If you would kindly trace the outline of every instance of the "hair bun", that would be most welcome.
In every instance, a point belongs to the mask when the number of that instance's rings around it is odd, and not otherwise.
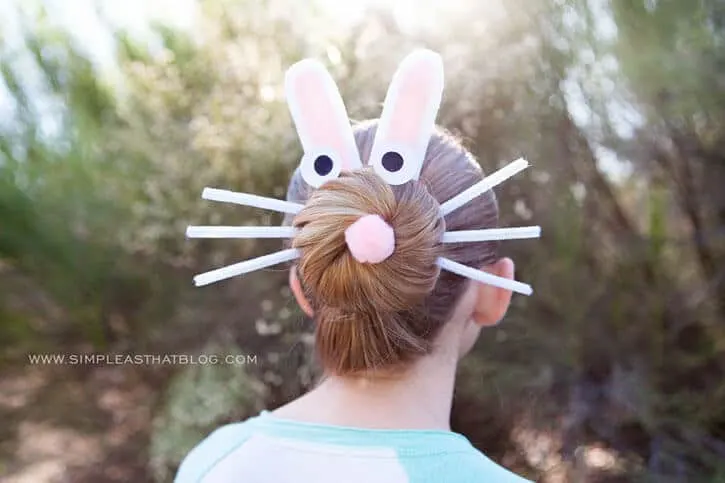
[[[292,243],[294,247],[300,249],[299,271],[303,284],[309,290],[314,302],[355,312],[364,311],[395,312],[411,310],[420,304],[433,289],[440,271],[436,261],[445,224],[439,212],[439,205],[422,184],[412,183],[393,188],[370,168],[351,172],[344,172],[339,178],[329,181],[312,193],[305,206],[296,216],[293,223],[299,230]]]

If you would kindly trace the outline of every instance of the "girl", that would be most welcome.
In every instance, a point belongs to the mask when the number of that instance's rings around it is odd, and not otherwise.
[[[436,53],[418,50],[404,60],[391,83],[380,120],[357,125],[353,131],[332,78],[318,62],[305,60],[289,69],[286,80],[287,97],[305,154],[290,183],[286,202],[219,190],[205,190],[204,198],[282,211],[289,214],[283,227],[189,227],[190,237],[288,237],[292,241],[286,250],[196,276],[198,286],[292,259],[288,282],[299,305],[315,322],[316,351],[326,376],[314,390],[282,407],[214,431],[185,458],[177,474],[176,483],[278,482],[283,483],[422,483],[525,482],[484,456],[463,436],[451,431],[449,423],[457,363],[473,346],[482,328],[498,323],[506,313],[513,291],[530,294],[530,286],[513,281],[514,265],[510,259],[497,257],[497,240],[538,236],[539,228],[497,229],[498,207],[491,187],[527,166],[521,160],[485,178],[472,156],[455,140],[434,126],[442,90],[442,62]]]

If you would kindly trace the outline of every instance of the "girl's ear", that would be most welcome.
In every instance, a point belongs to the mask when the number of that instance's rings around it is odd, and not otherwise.
[[[490,326],[498,324],[504,317],[509,307],[513,291],[486,284],[478,284],[477,295],[477,299],[474,307],[473,320],[478,324],[482,326]],[[508,258],[503,258],[492,264],[484,267],[483,266],[482,270],[491,274],[508,279],[513,280],[514,276],[514,262]]]
[[[289,282],[290,288],[299,306],[308,317],[312,318],[314,314],[312,307],[303,290],[299,279],[297,275],[297,266],[291,266],[289,274]]]

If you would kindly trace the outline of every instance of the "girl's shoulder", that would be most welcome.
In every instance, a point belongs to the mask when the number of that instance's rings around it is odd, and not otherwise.
[[[246,421],[225,425],[215,430],[193,448],[183,460],[177,472],[174,483],[197,483],[219,462],[238,448],[249,438],[252,432],[250,422]]]

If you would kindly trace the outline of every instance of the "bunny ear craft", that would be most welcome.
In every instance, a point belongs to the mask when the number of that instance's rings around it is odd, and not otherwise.
[[[285,80],[285,88],[288,105],[304,151],[300,166],[301,174],[306,182],[313,187],[319,187],[328,180],[336,178],[342,170],[355,170],[362,166],[349,119],[337,86],[326,68],[318,60],[306,59],[295,64],[288,69]]]
[[[387,93],[369,161],[378,175],[392,185],[399,185],[418,178],[421,170],[428,144],[435,129],[435,120],[441,103],[444,81],[443,63],[440,55],[429,50],[418,50],[406,57],[394,75]]]
[[[406,57],[396,72],[387,93],[369,161],[376,173],[390,185],[400,185],[419,178],[429,142],[435,131],[435,120],[441,103],[443,86],[443,65],[440,55],[428,50],[418,50]],[[290,111],[304,151],[300,166],[300,172],[306,183],[316,188],[337,177],[343,169],[352,171],[363,167],[345,107],[333,78],[320,62],[307,58],[288,69],[285,80],[285,90]],[[394,233],[383,228],[376,229],[372,219],[363,217],[355,230],[346,231],[346,240],[360,263],[372,263],[385,258],[394,249]],[[189,226],[186,234],[188,238],[226,239],[257,238],[291,239],[297,234],[296,228],[283,226],[269,227],[255,226]],[[193,277],[197,287],[294,260],[301,255],[299,249],[289,248],[206,272]],[[527,168],[529,164],[525,159],[518,159],[486,177],[440,205],[440,216],[444,217]],[[294,215],[304,208],[302,204],[250,194],[205,187],[201,197],[210,201],[236,204]],[[444,233],[441,242],[445,244],[538,238],[541,234],[540,226],[454,231]],[[493,275],[440,256],[436,262],[442,269],[476,281],[531,296],[532,289],[529,285]],[[380,245],[374,254],[365,240]],[[380,243],[383,238],[392,242]]]

